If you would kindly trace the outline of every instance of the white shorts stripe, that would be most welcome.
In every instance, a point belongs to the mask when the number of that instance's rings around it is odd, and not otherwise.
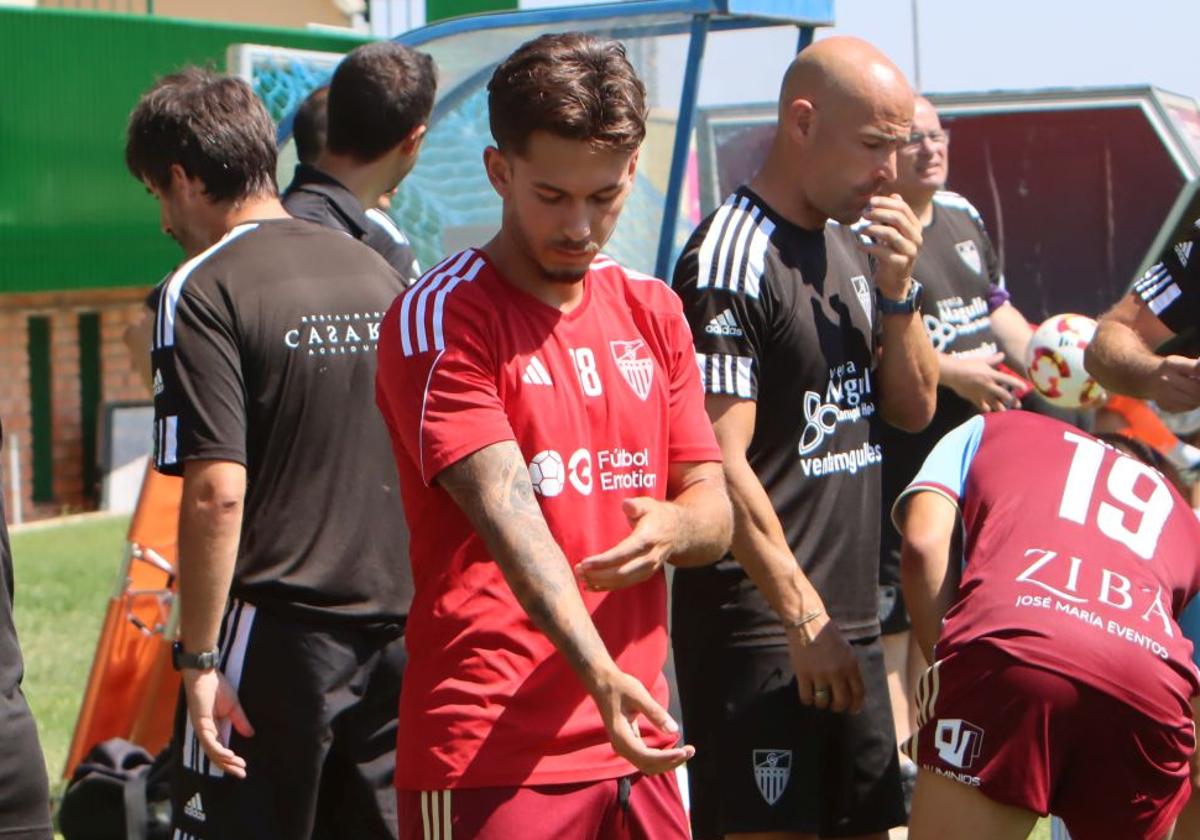
[[[423,840],[431,840],[429,813],[429,792],[421,791],[420,795],[423,833]]]
[[[442,840],[453,840],[450,807],[451,792],[449,788],[442,792],[443,799],[442,804]]]
[[[442,840],[440,828],[441,822],[439,812],[440,799],[437,790],[429,793],[430,803],[430,833],[432,840]]]
[[[176,463],[178,458],[178,416],[169,416],[164,418],[163,447],[160,451],[160,465],[172,465]]]

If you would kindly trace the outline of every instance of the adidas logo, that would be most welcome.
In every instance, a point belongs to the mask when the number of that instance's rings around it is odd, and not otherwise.
[[[527,384],[547,386],[553,387],[553,380],[543,364],[535,355],[530,360],[526,367],[521,380]]]
[[[705,332],[711,335],[741,337],[745,334],[738,324],[731,310],[728,308],[711,320],[705,327]]]
[[[156,396],[160,395],[164,389],[164,384],[160,368],[156,369],[154,374],[153,383],[153,395]]]
[[[188,801],[184,807],[184,814],[188,817],[199,822],[205,822],[206,816],[203,807],[200,793],[196,792]]]
[[[1193,242],[1189,241],[1180,243],[1175,246],[1176,253],[1181,263],[1185,268],[1188,265],[1193,247]]]

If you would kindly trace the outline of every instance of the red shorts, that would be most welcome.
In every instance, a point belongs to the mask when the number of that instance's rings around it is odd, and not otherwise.
[[[1189,794],[1189,757],[1196,743],[1192,722],[1167,726],[1102,692],[1049,670],[1027,665],[981,642],[941,659],[922,676],[916,690],[919,731],[904,749],[921,768],[979,788],[990,799],[1045,815],[1050,812],[1063,819],[1073,839],[1161,838],[1186,802]]]
[[[674,772],[651,777],[637,774],[623,778],[584,783],[497,788],[461,788],[436,791],[398,791],[399,840],[596,840],[688,840],[690,834]]]

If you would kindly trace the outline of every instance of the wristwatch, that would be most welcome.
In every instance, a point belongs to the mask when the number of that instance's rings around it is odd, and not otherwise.
[[[884,315],[910,315],[919,311],[923,297],[923,286],[914,278],[911,282],[907,296],[903,299],[898,301],[886,297],[876,288],[876,296],[878,309]]]
[[[178,671],[186,669],[209,670],[217,666],[219,659],[219,650],[215,648],[197,653],[187,653],[182,642],[177,640],[172,644],[172,667]]]

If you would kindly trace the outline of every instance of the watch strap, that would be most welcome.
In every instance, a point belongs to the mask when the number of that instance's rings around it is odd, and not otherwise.
[[[877,287],[876,292],[877,307],[883,315],[908,315],[916,313],[920,307],[922,292],[922,285],[915,279],[911,279],[908,293],[903,300],[896,300],[885,297]]]
[[[217,667],[219,660],[219,649],[215,648],[195,653],[186,652],[181,641],[175,641],[172,647],[172,664],[175,670],[193,669],[198,670],[207,670]]]

